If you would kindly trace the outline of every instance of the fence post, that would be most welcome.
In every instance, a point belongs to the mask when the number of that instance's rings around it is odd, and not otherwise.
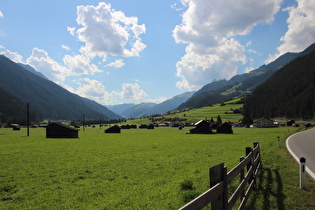
[[[252,158],[253,160],[252,155],[252,148],[250,147],[246,147],[246,157],[251,153],[250,161],[248,162],[247,167],[247,173],[249,171],[253,164],[253,162]],[[250,176],[249,183],[252,181],[253,177],[253,172]]]
[[[228,195],[227,188],[228,183],[227,182],[227,169],[224,165],[224,163],[220,163],[222,164],[219,164],[210,168],[210,188],[211,188],[215,185],[223,181],[223,193],[214,200],[211,204],[212,209],[226,209],[227,207],[228,200],[227,195]]]
[[[243,166],[240,172],[240,182],[241,184],[244,178],[244,168]],[[245,196],[245,194],[244,190],[241,192],[240,198],[241,202]],[[241,156],[240,158],[240,162],[242,162],[244,160],[244,156]]]
[[[261,155],[260,150],[260,146],[259,142],[253,142],[254,148],[257,146],[258,146],[258,153],[256,154],[259,154],[259,162],[262,169]],[[256,158],[256,157],[255,156],[255,158]]]

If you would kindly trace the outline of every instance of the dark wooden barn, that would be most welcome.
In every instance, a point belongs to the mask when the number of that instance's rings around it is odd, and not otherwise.
[[[288,120],[286,123],[287,126],[293,126],[294,123],[295,125],[295,120]]]
[[[139,129],[147,129],[147,125],[145,124],[141,124],[139,127]]]
[[[121,125],[120,128],[123,129],[131,129],[131,127],[128,123],[127,125]]]
[[[12,127],[14,131],[15,130],[20,130],[20,125],[18,124],[10,124],[10,127]]]
[[[224,123],[217,128],[217,133],[229,134],[233,134],[232,125],[229,123],[226,122]]]
[[[210,127],[210,123],[204,120],[200,120],[199,122],[195,123],[196,128],[190,129],[190,134],[211,134],[213,133]]]
[[[121,133],[121,128],[117,125],[115,125],[105,130],[105,133]]]
[[[79,130],[68,126],[60,123],[52,123],[48,125],[47,124],[46,131],[46,138],[78,138],[78,132]]]
[[[147,129],[154,129],[154,125],[153,124],[149,124],[148,126],[147,124]]]

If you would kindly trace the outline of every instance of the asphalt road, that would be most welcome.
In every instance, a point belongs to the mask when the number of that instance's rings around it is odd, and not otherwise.
[[[315,128],[309,130],[297,133],[289,137],[286,141],[286,145],[288,150],[291,154],[296,160],[296,161],[300,162],[300,158],[302,157],[306,158],[306,170],[311,177],[315,180]]]

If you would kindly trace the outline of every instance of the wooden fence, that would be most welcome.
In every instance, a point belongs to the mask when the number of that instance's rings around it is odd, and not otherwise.
[[[238,209],[243,209],[248,198],[253,188],[257,174],[262,167],[261,160],[260,151],[260,147],[258,142],[254,142],[254,148],[248,147],[246,149],[246,157],[240,157],[240,163],[227,173],[227,167],[222,163],[210,168],[210,189],[199,196],[184,206],[180,208],[181,210],[196,209],[201,209],[211,203],[212,209],[232,209],[239,198],[240,198],[240,204]],[[237,188],[228,199],[228,186],[234,179],[234,178],[240,174],[240,183]],[[246,176],[245,173],[245,167],[246,169]]]

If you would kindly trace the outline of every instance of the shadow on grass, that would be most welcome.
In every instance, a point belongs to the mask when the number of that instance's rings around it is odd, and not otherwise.
[[[263,168],[257,177],[256,182],[256,184],[252,192],[245,209],[284,209],[284,200],[285,196],[283,193],[283,186],[281,177],[279,172],[280,171],[267,168]]]

